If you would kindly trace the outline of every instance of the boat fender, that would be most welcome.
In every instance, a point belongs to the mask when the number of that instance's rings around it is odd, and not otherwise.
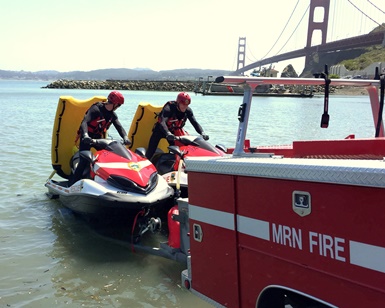
[[[168,245],[173,248],[180,248],[180,222],[173,219],[173,216],[179,215],[178,205],[175,205],[169,210],[168,215],[168,226],[169,232],[168,241]]]

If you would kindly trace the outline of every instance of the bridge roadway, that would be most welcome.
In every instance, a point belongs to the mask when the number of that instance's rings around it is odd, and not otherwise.
[[[327,52],[332,51],[343,50],[360,47],[364,47],[381,44],[385,44],[385,32],[376,32],[335,41],[328,43],[305,48],[278,55],[261,60],[248,65],[233,72],[234,75],[239,75],[247,71],[255,68],[261,66],[286,60],[293,59],[305,56],[308,56],[316,52]]]

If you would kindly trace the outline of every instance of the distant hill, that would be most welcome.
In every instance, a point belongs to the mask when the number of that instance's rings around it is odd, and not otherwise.
[[[232,71],[203,69],[186,69],[166,70],[157,72],[149,69],[137,68],[139,69],[130,69],[121,68],[117,69],[103,69],[88,71],[81,71],[61,72],[50,70],[33,72],[25,71],[14,71],[0,70],[0,79],[32,80],[56,80],[60,79],[75,80],[106,80],[110,79],[115,80],[194,80],[201,77],[205,80],[209,76],[217,77],[218,76],[227,75]]]

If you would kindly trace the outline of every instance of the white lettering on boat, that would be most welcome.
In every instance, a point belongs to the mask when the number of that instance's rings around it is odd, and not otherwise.
[[[345,253],[345,239],[324,234],[309,231],[309,244],[308,248],[311,253],[317,253],[321,256],[326,257],[340,261],[346,262],[346,258],[342,255]],[[274,223],[272,223],[272,241],[278,244],[291,247],[292,248],[297,248],[301,251],[303,249],[302,230],[287,226],[281,225],[277,225]]]
[[[309,244],[311,253],[318,251],[319,255],[326,257],[329,257],[343,262],[347,261],[345,257],[340,255],[346,251],[344,246],[345,242],[345,239],[324,234],[313,232],[309,232]]]
[[[298,247],[301,251],[302,249],[302,230],[300,229],[296,230],[295,228],[291,228],[287,226],[277,225],[273,223],[272,226],[272,232],[273,242],[274,242],[287,246],[294,248]]]

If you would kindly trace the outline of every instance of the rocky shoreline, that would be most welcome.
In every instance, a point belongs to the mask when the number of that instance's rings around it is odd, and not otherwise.
[[[158,81],[136,80],[108,80],[104,81],[86,80],[68,80],[60,79],[49,84],[44,88],[67,89],[94,89],[117,90],[129,90],[158,91],[184,91],[189,92],[193,91],[196,83],[195,81]]]
[[[147,91],[179,91],[194,92],[202,86],[202,81],[199,85],[196,81],[159,81],[137,80],[107,80],[103,81],[89,80],[71,80],[59,79],[42,88],[63,89],[87,89],[120,90]],[[330,94],[337,95],[365,95],[367,94],[365,89],[356,87],[338,86],[340,87],[331,87]],[[322,85],[313,89],[313,94],[322,94],[324,91]]]

